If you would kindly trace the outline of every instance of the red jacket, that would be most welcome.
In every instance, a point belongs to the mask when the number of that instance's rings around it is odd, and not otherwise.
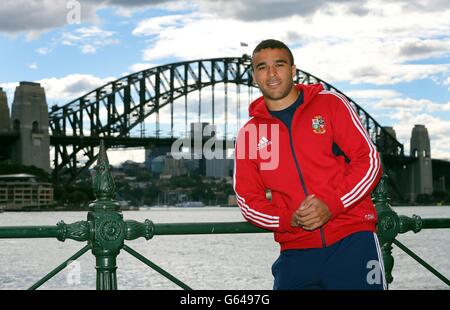
[[[262,97],[255,100],[249,107],[251,119],[240,129],[236,142],[235,157],[234,188],[240,209],[246,220],[255,225],[275,232],[275,240],[281,244],[281,250],[325,247],[357,231],[375,231],[377,216],[370,194],[380,179],[381,167],[379,155],[368,134],[355,111],[345,97],[337,93],[324,90],[321,84],[309,85],[299,85],[295,86],[303,92],[304,101],[294,113],[291,130],[282,122],[270,114]],[[326,203],[332,214],[331,219],[319,229],[308,231],[290,225],[292,215],[308,194],[313,194]],[[346,162],[344,156],[337,156],[332,152],[333,142],[343,151],[350,162]],[[265,197],[269,189],[272,197]]]

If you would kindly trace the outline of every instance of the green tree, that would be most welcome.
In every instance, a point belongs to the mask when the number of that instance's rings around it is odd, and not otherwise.
[[[141,182],[148,182],[152,180],[152,175],[147,171],[141,171],[137,173],[136,177],[136,181]]]
[[[149,186],[144,190],[143,204],[150,205],[156,202],[157,202],[158,196],[159,194],[160,196],[161,192],[157,186],[153,184]]]
[[[78,205],[85,203],[86,203],[90,200],[89,199],[88,195],[84,192],[80,190],[75,190],[68,195],[70,203]]]

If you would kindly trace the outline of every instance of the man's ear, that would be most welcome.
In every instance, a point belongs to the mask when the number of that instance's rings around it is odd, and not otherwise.
[[[296,66],[294,63],[292,66],[292,78],[294,79],[296,76]]]

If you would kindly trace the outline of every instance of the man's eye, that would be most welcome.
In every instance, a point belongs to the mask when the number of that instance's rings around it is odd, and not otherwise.
[[[261,71],[265,69],[265,66],[261,66],[256,69],[259,71]]]

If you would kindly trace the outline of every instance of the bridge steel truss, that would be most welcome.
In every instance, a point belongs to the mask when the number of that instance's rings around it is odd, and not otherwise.
[[[97,157],[93,149],[99,145],[100,137],[104,140],[107,147],[151,146],[152,145],[169,144],[178,137],[174,134],[174,100],[185,97],[185,130],[187,134],[187,95],[199,90],[198,121],[201,121],[201,90],[206,87],[212,87],[212,122],[214,123],[215,113],[214,90],[215,85],[223,83],[225,88],[224,115],[225,138],[228,134],[228,114],[227,87],[229,83],[236,84],[237,96],[240,92],[240,84],[250,89],[258,88],[253,82],[251,71],[251,59],[247,54],[241,57],[232,57],[196,60],[167,64],[137,72],[108,83],[62,106],[53,106],[49,113],[49,123],[51,131],[51,143],[54,147],[54,177],[66,176],[70,181],[76,179],[82,171],[90,167]],[[396,156],[403,155],[403,146],[358,104],[330,84],[307,72],[297,69],[296,82],[306,84],[321,83],[325,89],[337,92],[345,96],[353,106],[378,149],[382,153]],[[149,138],[132,136],[131,130],[141,125],[141,134],[144,121],[150,116],[155,116],[155,135]],[[170,108],[170,133],[164,136],[160,134],[160,110],[167,106]],[[240,108],[238,108],[236,117],[240,119]],[[83,165],[77,163],[83,157]]]

